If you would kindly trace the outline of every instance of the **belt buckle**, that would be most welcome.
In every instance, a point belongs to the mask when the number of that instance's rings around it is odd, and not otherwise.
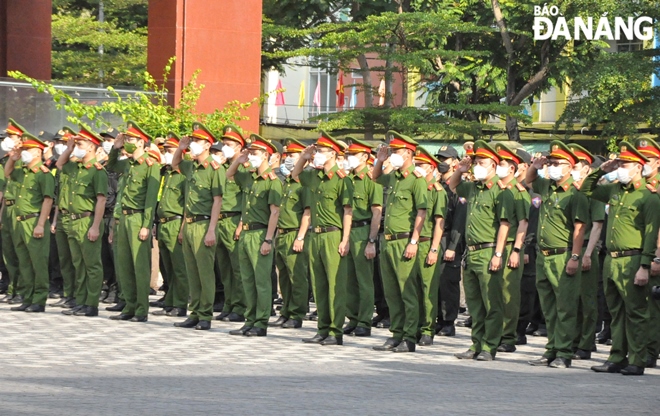
[[[16,220],[20,222],[21,220],[21,216],[16,216]]]
[[[544,256],[548,256],[549,250],[541,250],[541,252]]]
[[[474,251],[476,250],[476,246],[474,245],[470,246],[468,246],[468,251]]]
[[[315,233],[321,233],[322,229],[321,227],[315,227],[314,230]]]
[[[242,226],[242,230],[244,231],[248,231],[250,230],[249,225],[250,224],[245,224]]]
[[[122,210],[122,214],[125,215],[127,215],[127,211],[129,210]]]
[[[163,218],[159,219],[160,224],[161,223],[165,223],[166,221],[165,220],[167,219],[164,218]]]
[[[612,258],[618,258],[619,256],[619,252],[612,252],[611,255]]]
[[[75,220],[76,219],[76,215],[75,214],[71,214],[70,217],[71,220]]]
[[[386,234],[385,233],[384,238],[387,241],[391,241],[392,239],[392,235],[390,234]]]
[[[192,223],[192,218],[187,218],[185,219],[186,223]]]

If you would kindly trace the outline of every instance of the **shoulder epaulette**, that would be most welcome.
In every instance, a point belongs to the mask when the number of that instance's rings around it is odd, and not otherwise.
[[[102,170],[103,168],[103,166],[98,162],[97,161],[94,165],[97,170]]]
[[[268,177],[272,180],[278,179],[276,174],[275,173],[271,171],[270,173],[269,171]]]
[[[416,170],[414,170],[413,173],[416,177],[421,178],[422,176],[423,175]]]
[[[148,156],[145,160],[145,161],[148,166],[152,166],[154,163],[154,161],[149,157]]]
[[[43,172],[45,173],[49,173],[50,171],[48,167],[42,164],[40,167]]]
[[[213,169],[216,170],[220,168],[220,164],[218,163],[214,160],[212,160],[211,163],[210,163]]]
[[[505,189],[507,186],[500,180],[498,180],[497,184],[501,189]]]
[[[517,183],[516,185],[517,189],[521,192],[525,192],[527,191],[525,187],[520,183]]]
[[[437,183],[433,183],[435,184],[433,185],[436,190],[437,191],[439,192],[444,191],[444,187],[439,183],[435,182]]]
[[[336,174],[341,178],[345,178],[346,176],[346,175],[342,169],[340,169],[336,171]]]
[[[652,192],[653,193],[657,193],[657,188],[650,184],[647,184],[646,186],[648,190]]]

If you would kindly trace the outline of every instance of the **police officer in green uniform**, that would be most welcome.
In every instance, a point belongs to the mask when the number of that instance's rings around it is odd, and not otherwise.
[[[531,198],[525,187],[515,179],[519,164],[523,163],[522,158],[515,151],[503,144],[496,144],[496,149],[501,160],[496,170],[497,175],[502,183],[514,194],[514,211],[508,218],[509,226],[509,231],[507,239],[507,263],[503,270],[503,288],[504,314],[503,319],[504,323],[501,343],[497,350],[499,352],[514,352],[516,348],[518,319],[520,314],[521,296],[521,284],[524,265],[524,244],[528,226]]]
[[[162,183],[162,192],[156,213],[157,223],[157,236],[161,265],[165,269],[163,275],[168,277],[168,288],[164,300],[164,308],[153,312],[154,315],[179,316],[187,316],[188,295],[189,291],[185,260],[183,255],[182,236],[186,178],[180,169],[173,169],[172,164],[174,154],[179,145],[180,138],[174,133],[170,132],[164,144]]]
[[[226,183],[222,185],[223,193],[222,211],[218,223],[218,246],[216,256],[216,266],[220,272],[225,298],[223,310],[215,319],[232,322],[241,322],[245,321],[246,300],[240,270],[240,263],[238,251],[238,240],[242,231],[240,221],[244,195],[237,184],[233,179],[226,178]],[[223,155],[226,160],[223,165],[224,170],[228,169],[232,162],[237,159],[247,142],[237,127],[232,125],[228,125],[223,128],[221,140]],[[239,169],[244,171],[244,166]]]
[[[268,326],[287,328],[298,328],[302,327],[302,321],[308,311],[309,287],[308,279],[309,271],[308,229],[311,223],[310,196],[308,189],[302,187],[299,180],[294,180],[291,173],[305,148],[302,143],[294,139],[285,139],[283,151],[284,162],[280,167],[280,171],[285,177],[283,185],[282,200],[278,222],[278,231],[275,256],[276,264],[279,271],[279,284],[282,296],[282,307],[279,318]]]
[[[120,202],[122,215],[119,220],[115,253],[118,276],[121,280],[122,291],[126,305],[120,314],[109,317],[114,320],[129,320],[133,322],[147,322],[148,316],[151,269],[151,230],[155,214],[160,182],[160,165],[147,155],[146,150],[152,138],[134,122],[128,121],[127,130],[116,139],[107,164],[108,169],[126,175],[125,183]],[[131,157],[123,161],[118,160],[119,150],[122,146]]]
[[[102,140],[100,136],[82,126],[77,136],[69,138],[66,149],[60,156],[56,165],[62,176],[67,176],[68,186],[60,192],[67,192],[67,196],[63,199],[68,204],[59,206],[61,220],[66,217],[68,221],[68,246],[75,272],[75,295],[76,307],[63,311],[64,314],[79,316],[98,316],[98,307],[103,278],[103,265],[101,257],[101,237],[103,233],[103,217],[108,184],[108,177],[104,168],[96,159],[96,151]],[[75,161],[70,160],[72,156]]]
[[[454,354],[459,359],[476,359],[480,361],[489,361],[494,359],[502,338],[504,317],[503,286],[503,270],[507,265],[508,257],[507,246],[511,224],[515,218],[515,202],[513,192],[497,177],[497,166],[502,160],[495,149],[483,141],[475,141],[474,146],[474,164],[470,156],[462,159],[450,180],[450,186],[459,197],[466,198],[468,206],[466,236],[468,252],[463,279],[467,304],[472,318],[472,345],[466,352]],[[468,172],[472,165],[475,182],[462,181],[462,175]]]
[[[415,169],[426,180],[428,200],[427,216],[420,234],[418,253],[416,257],[418,283],[420,304],[419,329],[419,337],[418,346],[428,346],[433,344],[433,338],[435,334],[435,324],[438,313],[438,299],[442,256],[441,249],[441,243],[444,231],[444,221],[446,217],[448,197],[443,187],[437,180],[437,171],[440,161],[424,148],[420,146],[416,148],[415,163]]]
[[[239,241],[239,258],[241,265],[240,269],[246,301],[245,325],[241,329],[229,331],[230,335],[267,336],[267,328],[272,306],[272,283],[270,274],[273,264],[273,239],[276,232],[282,195],[282,183],[269,166],[269,158],[278,151],[271,142],[257,135],[251,135],[249,149],[243,150],[240,156],[233,161],[227,172],[227,179],[236,181],[244,194],[243,212],[241,216],[242,230]],[[249,162],[250,170],[239,171],[239,166]]]
[[[321,136],[314,145],[307,147],[302,153],[292,172],[292,179],[300,181],[301,185],[309,189],[310,197],[312,234],[309,243],[310,254],[309,259],[310,275],[318,313],[317,334],[311,338],[303,339],[303,342],[325,345],[343,345],[343,326],[346,314],[346,256],[349,252],[352,215],[352,184],[350,180],[337,165],[336,159],[341,150],[339,143],[325,132],[321,132]],[[310,159],[314,169],[302,171]]]
[[[604,364],[592,367],[592,371],[614,373],[619,372],[625,375],[642,375],[646,364],[650,325],[657,325],[657,322],[649,322],[650,310],[648,306],[650,290],[649,284],[649,273],[651,263],[655,256],[659,222],[660,199],[646,187],[646,182],[642,175],[643,167],[649,160],[632,145],[624,141],[619,144],[620,153],[617,159],[603,163],[600,168],[587,177],[582,186],[582,191],[593,198],[609,204],[606,244],[608,254],[603,265],[604,277],[604,290],[611,316],[612,345],[608,359]],[[616,169],[619,183],[614,184],[596,185],[601,176]]]
[[[598,313],[597,295],[598,291],[598,284],[601,274],[599,259],[599,253],[596,249],[606,215],[604,202],[593,199],[589,199],[589,205],[590,221],[586,224],[585,237],[582,256],[582,269],[580,295],[578,307],[578,333],[574,343],[575,347],[574,359],[591,359],[591,353],[595,348],[595,336]],[[594,155],[582,146],[575,144],[568,144],[569,148],[575,153],[579,160],[571,173],[579,190],[583,181],[591,172],[591,167],[596,161]]]
[[[526,181],[543,200],[539,215],[537,271],[537,287],[542,310],[546,320],[548,339],[545,352],[541,358],[528,363],[532,365],[565,368],[570,367],[573,354],[573,343],[578,333],[577,322],[577,314],[581,283],[581,269],[580,262],[586,226],[590,221],[588,200],[583,193],[579,192],[571,174],[572,169],[580,160],[562,141],[552,141],[549,157],[540,157],[534,160],[532,168],[527,170]],[[548,179],[540,178],[537,172],[548,164]]]
[[[189,309],[191,314],[185,321],[173,324],[177,327],[210,330],[213,316],[213,307],[215,296],[215,280],[214,267],[218,234],[217,226],[223,202],[223,185],[226,181],[225,170],[221,164],[213,160],[209,150],[216,138],[202,123],[194,123],[191,136],[182,138],[174,155],[172,163],[172,169],[180,169],[187,178],[184,217],[183,240],[183,252],[188,277],[190,300]],[[183,153],[188,147],[192,160],[183,160]]]
[[[390,314],[390,331],[392,335],[383,345],[374,347],[377,351],[415,352],[420,311],[419,305],[417,280],[415,274],[415,259],[417,255],[419,238],[427,214],[428,200],[426,180],[415,169],[413,162],[414,153],[418,144],[412,138],[390,130],[386,135],[389,146],[383,146],[378,150],[376,162],[374,166],[373,175],[378,183],[392,189],[386,200],[384,230],[380,259],[380,267],[384,292]],[[388,158],[393,170],[387,174],[383,174],[382,165]]]
[[[350,249],[346,258],[348,275],[347,286],[347,316],[349,321],[342,331],[345,335],[350,334],[356,336],[370,336],[374,305],[374,262],[376,257],[378,232],[382,215],[383,195],[383,186],[373,181],[373,174],[369,172],[368,160],[373,147],[362,141],[348,136],[346,140],[348,147],[345,151],[346,162],[350,171],[349,177],[353,184],[352,222],[350,238]]]
[[[11,177],[11,180],[17,183],[15,190],[15,203],[13,213],[15,217],[14,243],[19,265],[21,285],[24,286],[23,297],[23,303],[19,306],[10,308],[14,311],[44,312],[48,293],[49,281],[48,268],[50,237],[50,226],[48,218],[53,203],[55,180],[48,168],[43,165],[42,154],[46,144],[34,136],[28,133],[22,133],[21,153],[17,149],[12,152],[5,167],[5,175]],[[20,159],[22,163],[16,167],[14,163]]]

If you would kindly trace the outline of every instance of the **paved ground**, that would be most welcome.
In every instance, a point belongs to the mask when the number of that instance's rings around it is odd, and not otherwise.
[[[605,352],[595,354],[593,361],[574,362],[574,368],[563,370],[531,367],[525,362],[542,354],[543,338],[530,338],[530,344],[511,354],[500,354],[494,362],[458,361],[451,355],[469,347],[469,330],[460,327],[455,338],[436,338],[436,345],[419,349],[415,354],[397,354],[372,351],[371,347],[382,343],[388,335],[387,330],[376,330],[370,339],[346,338],[344,347],[324,347],[303,344],[300,339],[314,334],[312,322],[297,330],[271,329],[267,338],[230,337],[227,332],[241,325],[213,321],[213,330],[205,332],[174,328],[171,324],[180,318],[150,317],[147,324],[109,321],[104,310],[98,318],[61,316],[59,308],[49,308],[45,314],[31,314],[9,311],[9,305],[0,303],[0,415],[122,415],[319,414],[431,414],[452,415],[515,414],[546,415],[660,414],[660,370],[650,370],[642,377],[596,374],[587,369],[606,358]]]

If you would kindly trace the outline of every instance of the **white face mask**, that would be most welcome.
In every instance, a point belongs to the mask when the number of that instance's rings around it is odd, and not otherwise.
[[[211,155],[214,161],[219,164],[223,164],[223,163],[225,159],[223,156],[224,155],[215,154],[213,154]]]
[[[488,169],[480,165],[475,165],[473,169],[473,173],[476,180],[481,181],[485,180],[488,177],[489,171]]]
[[[118,155],[118,160],[121,161],[128,159],[128,156],[124,155],[120,155],[119,157]]]
[[[627,184],[631,182],[632,178],[630,175],[630,170],[622,167],[619,167],[616,172],[617,173],[617,177],[620,183],[625,184]]]
[[[3,139],[1,143],[0,144],[0,149],[1,147],[3,151],[7,152],[11,151],[15,147],[15,143],[14,142],[11,138],[7,137],[8,138]]]
[[[351,170],[350,164],[348,160],[346,159],[344,159],[342,163],[342,167],[345,172],[350,172]]]
[[[86,156],[87,152],[86,150],[82,149],[77,146],[75,146],[73,151],[71,155],[73,157],[81,160]]]
[[[195,142],[191,142],[189,146],[190,152],[193,157],[196,157],[203,153],[204,149],[202,145],[199,143]]]
[[[248,155],[248,160],[252,168],[256,168],[260,167],[263,161],[263,159],[261,156],[255,155],[250,155],[252,154]]]
[[[538,169],[537,171],[537,175],[541,178],[546,179],[546,173],[544,169]]]
[[[287,170],[291,171],[293,170],[295,166],[295,162],[293,157],[289,156],[285,158],[283,166],[286,167]]]
[[[286,165],[281,165],[279,169],[280,169],[280,173],[285,176],[289,176],[291,172],[292,171],[285,166]]]
[[[652,175],[653,169],[651,165],[650,164],[646,164],[643,166],[642,175],[644,177],[648,177]]]
[[[114,143],[113,142],[105,141],[102,143],[102,147],[105,153],[109,155],[114,145]]]
[[[561,166],[549,166],[548,169],[548,175],[551,180],[557,181],[561,180],[564,176],[564,175],[562,171],[563,170]]]
[[[32,162],[34,158],[32,154],[28,151],[24,150],[21,153],[21,159],[24,164],[28,164]]]
[[[67,147],[65,144],[56,144],[53,149],[55,154],[59,156],[60,155],[61,155],[66,151]]]
[[[393,153],[390,157],[390,163],[392,167],[396,170],[401,168],[404,164],[404,160],[402,156],[396,153]]]
[[[360,161],[358,157],[354,155],[349,155],[347,158],[349,169],[354,169],[358,167],[360,163]]]
[[[507,177],[509,174],[509,167],[502,166],[498,165],[496,169],[496,174],[500,179]]]
[[[172,165],[173,155],[174,154],[166,152],[163,156],[162,161],[163,159],[163,163],[167,165]]]
[[[234,149],[231,147],[227,145],[223,145],[221,149],[221,150],[223,154],[226,159],[231,159],[235,154],[236,153]]]
[[[582,178],[581,172],[578,170],[572,170],[571,173],[573,180],[577,182],[581,180]]]
[[[610,183],[614,182],[618,177],[617,170],[610,172],[603,176],[606,181]]]
[[[425,178],[427,175],[427,173],[425,169],[420,166],[416,166],[415,168],[415,172],[417,172],[420,176],[421,177]]]
[[[327,156],[323,153],[318,152],[314,155],[313,164],[317,169],[323,168],[323,167],[327,161]]]

